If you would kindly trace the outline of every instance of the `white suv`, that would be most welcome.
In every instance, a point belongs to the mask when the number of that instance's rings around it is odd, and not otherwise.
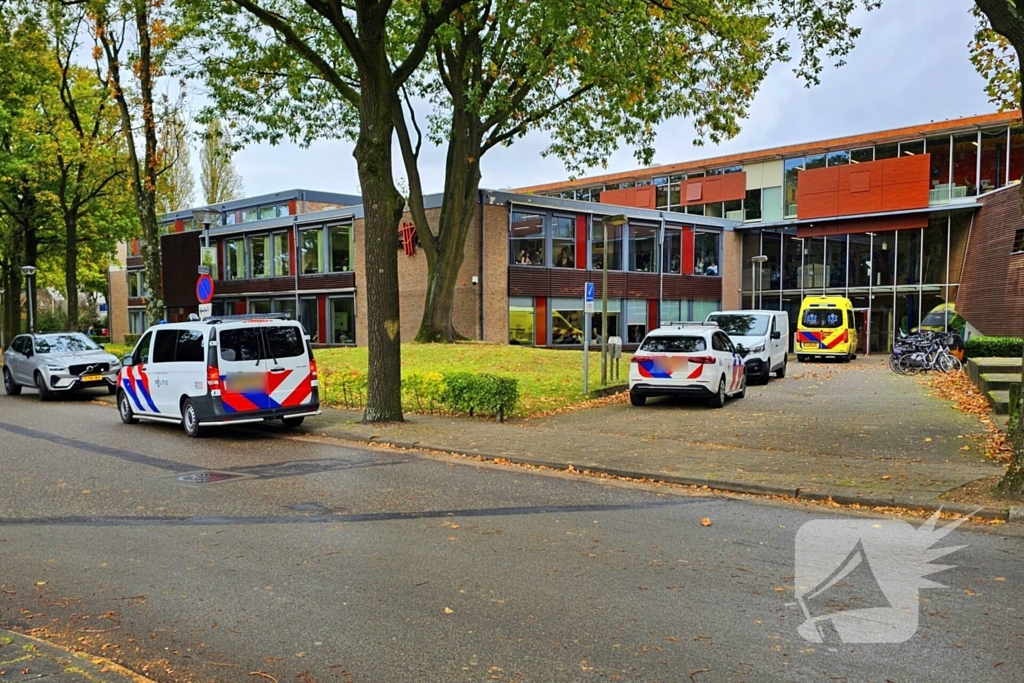
[[[714,324],[698,323],[670,323],[649,332],[632,358],[630,363],[629,382],[630,402],[635,406],[643,406],[647,397],[669,395],[707,396],[711,406],[717,408],[724,406],[727,397],[744,398],[746,386],[746,369],[742,358],[727,335]]]
[[[118,376],[117,403],[122,422],[129,424],[140,419],[180,423],[189,436],[199,436],[201,427],[281,419],[289,428],[300,425],[305,417],[320,414],[317,368],[307,334],[298,322],[271,315],[228,316],[153,326],[144,333],[132,353],[124,358],[123,367]]]

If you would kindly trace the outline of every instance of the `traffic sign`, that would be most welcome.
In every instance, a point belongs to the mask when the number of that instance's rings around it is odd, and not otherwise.
[[[197,280],[196,287],[196,293],[199,303],[206,304],[211,302],[214,294],[214,284],[212,279],[209,274],[200,274]]]
[[[212,316],[212,303],[207,303],[205,304],[200,304],[198,308],[198,315],[201,321]]]
[[[587,313],[594,313],[595,289],[595,284],[591,282],[586,282],[585,286],[584,305],[585,303],[584,311]]]

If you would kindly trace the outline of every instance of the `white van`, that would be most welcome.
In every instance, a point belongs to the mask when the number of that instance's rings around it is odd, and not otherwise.
[[[118,376],[117,403],[122,421],[128,425],[140,419],[180,423],[189,436],[197,437],[203,427],[229,424],[233,425],[279,419],[288,427],[300,426],[305,417],[320,414],[317,369],[308,336],[298,322],[270,314],[246,316],[228,316],[153,326],[146,330],[131,354],[125,357]]]
[[[743,347],[747,352],[744,358],[749,383],[767,384],[773,371],[779,379],[786,375],[789,327],[788,312],[772,310],[738,310],[711,313],[707,318],[707,322],[715,322],[730,338],[735,345]]]

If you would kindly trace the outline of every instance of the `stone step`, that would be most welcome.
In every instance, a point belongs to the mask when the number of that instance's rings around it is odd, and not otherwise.
[[[1009,413],[1009,390],[995,390],[986,392],[986,396],[991,404],[994,413],[998,415],[1005,415]]]
[[[1021,385],[1021,375],[1018,373],[981,373],[980,378],[980,387],[982,391],[1009,390],[1012,385]]]
[[[980,385],[980,375],[985,373],[1004,374],[1011,374],[1015,373],[1019,376],[1021,373],[1021,358],[970,358],[966,364],[966,369],[969,377],[976,385]]]

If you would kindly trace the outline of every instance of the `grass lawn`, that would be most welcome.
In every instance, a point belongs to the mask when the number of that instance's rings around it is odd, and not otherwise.
[[[402,345],[402,376],[412,373],[434,373],[461,371],[506,375],[518,378],[521,400],[518,415],[532,415],[554,411],[583,401],[582,380],[583,353],[579,351],[564,351],[517,346],[468,342],[456,344],[423,344],[407,343]],[[331,392],[331,374],[357,371],[365,374],[367,367],[367,349],[363,347],[318,349],[314,351],[318,366],[327,386],[327,403],[336,405],[341,403],[341,397]],[[600,386],[600,352],[590,352],[590,388],[595,389]],[[624,354],[620,362],[620,376],[623,384],[628,376],[629,354]]]

